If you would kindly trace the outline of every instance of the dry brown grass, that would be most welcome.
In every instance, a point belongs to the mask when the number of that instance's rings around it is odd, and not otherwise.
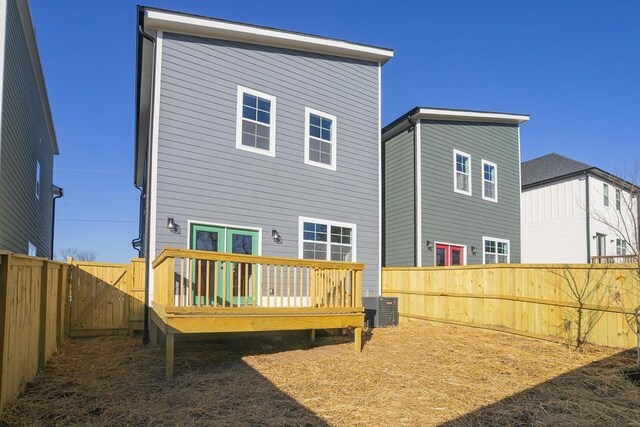
[[[383,425],[486,424],[556,424],[614,425],[640,423],[640,389],[624,379],[619,371],[632,363],[632,358],[613,349],[597,348],[578,353],[561,345],[503,334],[437,324],[405,323],[398,328],[374,330],[361,355],[354,353],[350,337],[320,338],[316,348],[278,352],[284,345],[271,337],[210,343],[177,343],[176,348],[176,379],[170,383],[164,382],[164,357],[162,348],[144,349],[139,339],[112,337],[70,341],[28,388],[18,401],[6,407],[3,421],[10,425],[67,425],[71,424],[116,425],[160,424],[167,425]]]

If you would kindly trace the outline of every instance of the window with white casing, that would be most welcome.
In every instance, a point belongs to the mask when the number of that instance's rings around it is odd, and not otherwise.
[[[356,258],[356,226],[352,224],[343,223],[300,217],[299,224],[299,258],[308,259],[355,262]]]
[[[482,160],[482,165],[483,199],[491,201],[496,202],[498,201],[498,197],[497,164],[484,160]]]
[[[608,207],[609,205],[609,188],[608,184],[604,183],[603,184],[603,203],[605,207]]]
[[[616,239],[616,255],[620,255],[622,256],[627,255],[627,250],[626,243],[627,242],[622,239]]]
[[[35,185],[35,195],[38,200],[40,198],[41,186],[41,167],[39,161],[36,161]]]
[[[337,130],[337,120],[335,116],[306,107],[305,110],[305,164],[336,170],[336,156],[337,148],[336,144]]]
[[[240,86],[238,86],[237,97],[236,148],[244,150],[271,156],[275,156],[275,130],[276,98],[270,95]]]
[[[510,262],[510,240],[499,239],[488,237],[483,237],[483,264],[508,263]]]
[[[471,156],[468,154],[454,149],[453,154],[454,186],[454,192],[471,195]]]
[[[28,242],[28,256],[36,257],[37,251],[37,249],[35,245],[30,242]]]

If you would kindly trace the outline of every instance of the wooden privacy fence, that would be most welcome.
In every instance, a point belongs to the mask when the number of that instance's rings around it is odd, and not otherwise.
[[[382,292],[384,296],[398,296],[399,315],[403,317],[442,322],[510,332],[531,337],[558,340],[576,336],[579,323],[583,332],[590,326],[586,341],[596,344],[624,348],[635,346],[636,338],[626,319],[640,303],[640,288],[637,271],[632,265],[609,264],[605,265],[531,265],[506,264],[454,267],[400,268],[382,268]]]
[[[79,336],[113,334],[132,334],[134,330],[142,329],[144,309],[144,259],[134,259],[128,264],[112,264],[92,262],[58,262],[0,251],[0,413],[3,404],[16,398],[27,383],[33,379],[39,370],[64,341],[65,336]]]
[[[70,267],[62,263],[0,251],[0,411],[4,403],[17,397],[26,383],[34,378],[38,371],[62,343],[68,326],[67,318],[68,284],[66,278]]]
[[[145,271],[143,259],[135,258],[128,264],[122,264],[76,261],[72,262],[73,268],[69,277],[71,298],[69,314],[70,336],[120,335],[133,334],[133,330],[140,330],[143,326],[144,304],[144,277]]]

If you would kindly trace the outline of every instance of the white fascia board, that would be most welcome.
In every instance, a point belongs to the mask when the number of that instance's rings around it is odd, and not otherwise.
[[[344,41],[243,24],[217,20],[212,18],[207,18],[155,10],[146,10],[144,20],[145,28],[229,40],[293,49],[385,63],[394,56],[392,50],[370,46],[361,45]]]
[[[456,110],[432,108],[421,108],[410,116],[406,116],[406,120],[400,121],[394,126],[386,130],[381,137],[385,141],[401,132],[411,126],[410,121],[414,122],[418,120],[438,120],[461,121],[470,121],[498,123],[519,124],[523,123],[529,120],[529,116],[527,115],[491,112],[485,112],[462,110]]]
[[[529,115],[523,115],[504,113],[482,112],[473,111],[453,110],[426,108],[422,108],[412,117],[418,119],[446,120],[482,121],[487,122],[512,123],[520,124],[529,120]]]

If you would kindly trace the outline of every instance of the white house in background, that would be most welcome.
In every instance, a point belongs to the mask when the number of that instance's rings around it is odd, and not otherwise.
[[[557,154],[553,153],[522,163],[521,175],[522,179],[521,211],[522,231],[522,263],[579,263],[592,262],[592,257],[610,256],[615,258],[596,258],[596,261],[619,262],[624,260],[621,256],[637,253],[638,231],[638,187],[601,169]]]

